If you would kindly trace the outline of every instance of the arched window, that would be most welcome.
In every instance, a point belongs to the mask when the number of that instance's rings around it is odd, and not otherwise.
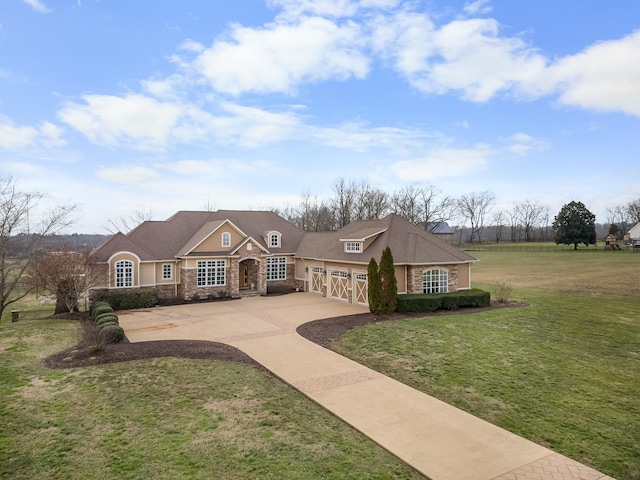
[[[269,236],[269,246],[273,248],[274,247],[280,247],[280,234],[277,232],[271,232]]]
[[[221,237],[222,247],[230,247],[231,245],[231,236],[229,232],[223,232]]]
[[[444,269],[434,268],[423,272],[423,293],[448,293],[448,271]]]
[[[133,262],[128,260],[121,260],[115,263],[115,287],[133,287]]]

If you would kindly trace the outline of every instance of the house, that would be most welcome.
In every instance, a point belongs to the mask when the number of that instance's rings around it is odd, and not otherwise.
[[[393,254],[399,293],[451,292],[470,288],[470,266],[476,259],[394,214],[379,220],[354,222],[335,232],[304,232],[273,212],[220,210],[216,212],[179,211],[165,221],[146,221],[127,234],[117,233],[91,253],[95,268],[102,269],[106,283],[96,289],[155,288],[162,299],[174,297],[189,299],[223,295],[240,296],[298,289],[349,302],[367,305],[367,267],[371,258],[380,259],[383,250],[389,246]]]
[[[625,235],[625,240],[628,240],[629,244],[634,246],[640,248],[640,223],[637,223],[635,226],[630,229],[627,235]]]

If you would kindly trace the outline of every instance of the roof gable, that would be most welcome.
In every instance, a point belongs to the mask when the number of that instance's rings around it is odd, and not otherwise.
[[[247,235],[230,221],[227,218],[222,220],[215,220],[206,222],[187,242],[178,252],[175,256],[183,256],[198,252],[217,252],[230,249],[231,245],[227,249],[223,249],[219,238],[215,238],[215,235],[222,232],[226,227],[242,237],[246,239]]]

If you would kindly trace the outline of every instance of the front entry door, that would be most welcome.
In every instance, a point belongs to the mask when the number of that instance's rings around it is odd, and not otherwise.
[[[239,284],[240,288],[245,288],[249,286],[248,271],[248,267],[246,263],[240,263],[239,268]]]

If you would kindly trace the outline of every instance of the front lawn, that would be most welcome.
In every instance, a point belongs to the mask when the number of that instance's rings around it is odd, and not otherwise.
[[[474,314],[430,317],[372,324],[353,330],[332,345],[335,350],[355,360],[489,421],[595,468],[620,480],[640,478],[640,310],[639,282],[640,255],[581,252],[541,253],[532,254],[472,252],[482,260],[473,269],[474,286],[490,289],[494,282],[506,280],[514,286],[513,298],[531,303],[529,307],[501,309]]]
[[[77,322],[54,320],[40,320],[0,324],[0,478],[23,479],[257,479],[308,479],[312,478],[359,479],[423,478],[400,461],[274,377],[252,366],[228,362],[163,358],[64,370],[47,370],[40,363],[49,355],[76,344],[81,337]]]

